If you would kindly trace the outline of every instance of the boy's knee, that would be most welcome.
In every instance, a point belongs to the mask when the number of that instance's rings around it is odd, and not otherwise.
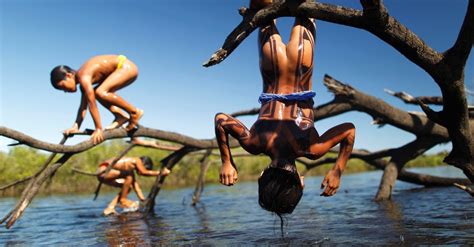
[[[105,99],[107,97],[108,93],[107,91],[101,88],[97,88],[96,90],[95,88],[95,94],[96,98],[101,99]]]
[[[217,113],[215,116],[214,121],[215,119],[215,124],[216,126],[222,122],[223,121],[227,120],[228,116],[227,114],[223,113]]]
[[[344,122],[344,125],[347,129],[351,129],[355,130],[355,128],[354,124],[350,122],[346,122],[345,124]]]

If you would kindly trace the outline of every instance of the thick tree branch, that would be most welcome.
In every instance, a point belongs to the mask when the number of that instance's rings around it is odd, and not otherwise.
[[[217,148],[217,143],[215,139],[204,139],[202,140],[183,135],[173,132],[169,132],[140,126],[139,129],[132,133],[128,133],[122,128],[104,131],[104,139],[107,140],[130,137],[147,137],[178,143],[184,146],[195,147],[200,149]],[[28,146],[47,151],[59,153],[77,153],[82,152],[94,147],[92,140],[87,140],[72,146],[54,144],[41,141],[15,130],[0,125],[0,135],[9,138],[14,139]],[[233,139],[230,143],[231,147],[234,147],[238,146],[238,142]]]
[[[442,55],[438,53],[431,48],[415,34],[387,13],[384,7],[379,3],[379,7],[373,8],[374,4],[363,4],[364,11],[357,10],[329,4],[319,3],[311,1],[304,1],[295,8],[290,11],[287,3],[301,2],[302,1],[287,0],[282,3],[273,5],[268,8],[261,10],[254,15],[244,19],[226,39],[222,48],[218,50],[204,66],[209,66],[217,64],[223,60],[252,32],[259,26],[272,20],[278,17],[287,16],[304,16],[330,22],[353,27],[367,30],[381,39],[393,47],[410,60],[421,67],[429,73],[434,73],[435,65],[442,59]]]
[[[450,67],[456,69],[449,72],[453,73],[457,73],[456,77],[461,77],[461,73],[463,73],[464,67],[473,45],[474,41],[474,0],[469,0],[466,14],[462,25],[456,41],[452,47],[445,52],[445,61]]]
[[[365,112],[375,118],[382,118],[384,122],[419,136],[436,136],[442,138],[446,141],[449,141],[449,137],[446,129],[442,126],[432,122],[426,117],[414,114],[412,114],[396,108],[375,97],[365,94],[355,89],[348,85],[337,80],[326,74],[324,78],[324,83],[329,90],[334,93],[339,100],[346,102],[352,105],[356,110]]]

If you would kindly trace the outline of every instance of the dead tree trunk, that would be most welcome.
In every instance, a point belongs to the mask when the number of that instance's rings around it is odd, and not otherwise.
[[[205,176],[210,165],[209,158],[212,152],[212,149],[208,149],[200,161],[200,172],[199,176],[194,193],[193,194],[192,201],[192,205],[195,206],[200,199],[201,194],[204,188],[205,180]]]
[[[391,195],[400,172],[405,164],[409,161],[415,158],[423,153],[440,142],[432,139],[420,138],[397,149],[392,152],[391,159],[385,167],[384,171],[378,191],[374,199],[378,201],[391,199]]]

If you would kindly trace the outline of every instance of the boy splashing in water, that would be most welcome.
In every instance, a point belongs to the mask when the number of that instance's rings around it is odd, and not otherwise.
[[[85,62],[78,71],[64,65],[61,65],[54,68],[51,72],[51,82],[54,88],[68,92],[77,92],[77,85],[79,83],[82,95],[81,102],[77,114],[76,120],[72,127],[64,131],[65,136],[78,131],[85,116],[88,105],[95,125],[95,130],[91,137],[94,144],[99,144],[104,140],[101,120],[96,103],[96,99],[113,114],[115,118],[112,124],[105,129],[118,128],[128,121],[126,130],[129,131],[135,128],[143,114],[142,110],[135,107],[116,94],[116,91],[121,89],[129,85],[136,80],[138,74],[138,70],[137,66],[123,55],[100,55],[92,58]],[[128,113],[128,116],[124,112]]]

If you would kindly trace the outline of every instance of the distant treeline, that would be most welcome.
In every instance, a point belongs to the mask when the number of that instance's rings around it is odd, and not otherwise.
[[[52,180],[46,183],[43,193],[93,193],[98,182],[95,177],[75,173],[71,168],[76,168],[84,171],[95,172],[100,162],[114,157],[128,145],[122,141],[112,141],[98,146],[86,152],[73,156],[64,167],[59,170]],[[0,152],[0,186],[7,184],[35,173],[50,154],[27,147],[13,147],[8,153]],[[200,160],[202,154],[187,156],[175,167],[165,183],[167,188],[195,185],[200,171]],[[239,157],[234,159],[239,171],[239,181],[256,180],[264,168],[268,166],[270,159],[265,156],[253,156],[249,157]],[[160,165],[159,161],[171,152],[148,148],[136,147],[126,156],[150,156],[154,162],[154,169],[159,169]],[[408,163],[407,167],[436,166],[444,164],[442,160],[446,156],[445,152],[432,155],[423,155]],[[210,160],[211,164],[206,176],[206,183],[217,183],[220,164],[220,157],[211,155]],[[373,167],[358,159],[349,160],[345,173],[350,173],[374,170]],[[26,183],[0,192],[0,196],[19,196]],[[314,168],[307,172],[305,176],[323,175],[333,165],[325,165]],[[151,187],[156,178],[137,176],[138,181],[145,189]],[[305,169],[303,165],[298,165],[298,169],[301,173]],[[104,191],[111,190],[108,186],[103,186]],[[242,150],[236,150],[235,153],[242,153]]]

